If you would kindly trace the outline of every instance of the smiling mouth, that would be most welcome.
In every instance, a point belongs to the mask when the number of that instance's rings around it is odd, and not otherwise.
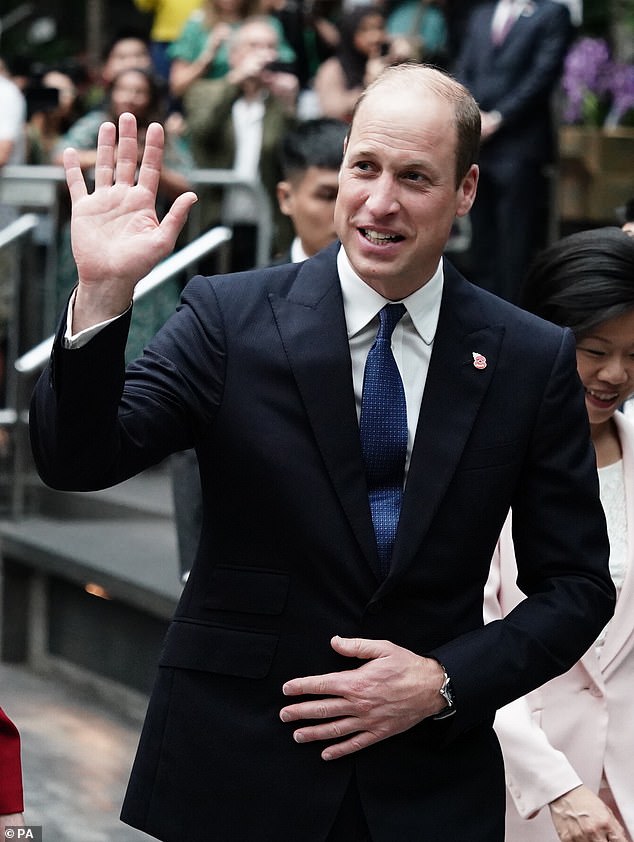
[[[394,234],[390,234],[366,228],[358,228],[363,237],[371,243],[379,245],[386,245],[404,240],[403,235]]]
[[[596,392],[590,389],[585,389],[586,393],[597,402],[609,405],[613,403],[618,400],[620,396],[620,392],[613,392],[609,393],[601,392]]]

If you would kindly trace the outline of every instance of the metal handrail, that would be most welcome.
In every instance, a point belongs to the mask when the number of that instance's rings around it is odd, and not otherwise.
[[[17,386],[15,373],[12,369],[11,362],[16,359],[18,353],[19,339],[19,313],[9,320],[8,328],[7,351],[7,362],[5,390],[7,401],[7,407],[0,409],[0,425],[9,425],[14,423],[17,417],[16,402]],[[21,216],[9,224],[0,231],[0,250],[16,242],[32,232],[39,225],[39,220],[36,214],[29,213]],[[15,303],[19,301],[19,290],[20,284],[19,271],[17,263],[11,273],[12,299]]]
[[[138,282],[135,288],[133,299],[137,301],[161,284],[192,264],[209,252],[218,248],[231,239],[231,230],[223,226],[218,226],[208,231],[160,263]],[[15,369],[22,374],[28,374],[42,369],[46,364],[50,356],[55,336],[50,336],[31,349],[15,361]]]
[[[236,186],[246,188],[252,193],[257,210],[256,262],[258,266],[266,265],[270,259],[270,249],[273,236],[273,221],[270,200],[264,187],[258,180],[249,180],[239,176],[231,169],[196,169],[187,174],[193,190],[200,186],[223,187]],[[65,183],[64,167],[57,165],[6,165],[2,171],[2,180],[9,182],[16,181]],[[198,235],[199,231],[195,231],[194,236]]]
[[[257,208],[256,239],[256,266],[266,266],[270,261],[271,244],[273,237],[273,223],[270,200],[264,186],[258,181],[248,180],[238,176],[233,169],[194,169],[189,176],[194,191],[199,186],[211,186],[221,187],[236,186],[246,188],[252,193]],[[195,216],[196,207],[192,210]]]
[[[10,223],[0,231],[0,250],[11,243],[17,240],[37,227],[39,223],[37,215],[33,214],[24,214],[14,221]]]

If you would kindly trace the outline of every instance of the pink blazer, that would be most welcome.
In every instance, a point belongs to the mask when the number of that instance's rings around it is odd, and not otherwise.
[[[634,422],[618,412],[615,417],[623,453],[628,531],[628,569],[604,643],[600,659],[593,646],[572,669],[499,711],[495,723],[505,760],[507,788],[507,838],[513,842],[559,842],[548,809],[541,809],[551,801],[581,783],[598,793],[603,770],[630,835],[634,832]],[[498,542],[485,592],[484,615],[487,623],[507,614],[524,596],[515,583],[517,573],[509,517]]]

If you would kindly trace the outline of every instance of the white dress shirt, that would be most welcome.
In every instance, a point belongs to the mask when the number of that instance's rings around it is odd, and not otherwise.
[[[406,400],[408,432],[406,475],[409,465],[433,344],[438,322],[443,286],[443,266],[441,260],[436,271],[430,280],[402,301],[407,311],[396,325],[392,337],[392,351],[403,382]],[[353,384],[358,418],[360,417],[364,370],[367,356],[376,336],[379,325],[378,313],[387,303],[395,303],[385,298],[362,280],[354,271],[342,246],[339,251],[337,261],[342,293],[352,364]]]

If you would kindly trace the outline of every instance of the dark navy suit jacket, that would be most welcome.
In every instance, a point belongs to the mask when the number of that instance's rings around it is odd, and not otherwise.
[[[549,161],[554,153],[553,114],[552,94],[560,75],[565,55],[572,33],[570,15],[566,6],[554,0],[528,0],[501,46],[494,45],[491,36],[491,26],[496,3],[486,3],[475,8],[470,17],[454,72],[457,78],[468,87],[483,111],[499,111],[503,119],[503,124],[497,133],[483,144],[481,154],[483,160],[492,162],[507,157]]]
[[[31,412],[32,443],[44,481],[62,488],[94,488],[118,482],[175,451],[196,447],[200,465],[205,516],[198,555],[169,630],[122,814],[125,821],[169,842],[324,842],[354,770],[373,842],[432,840],[502,842],[505,785],[500,751],[491,726],[495,709],[571,666],[588,647],[613,611],[614,594],[607,568],[607,542],[572,335],[520,311],[467,283],[447,262],[441,307],[389,577],[380,581],[353,394],[350,356],[334,244],[308,261],[225,277],[193,279],[184,292],[182,305],[123,378],[126,319],[113,323],[80,350],[64,350],[57,341],[51,366],[37,385]],[[329,642],[333,634],[383,639],[440,659],[454,680],[457,714],[441,721],[431,719],[347,758],[327,763],[320,759],[321,744],[295,745],[291,727],[279,720],[284,680],[356,666],[332,651]],[[498,533],[512,504],[521,585],[529,597],[503,620],[482,626],[483,591]],[[474,367],[473,353],[486,357],[486,367]]]

